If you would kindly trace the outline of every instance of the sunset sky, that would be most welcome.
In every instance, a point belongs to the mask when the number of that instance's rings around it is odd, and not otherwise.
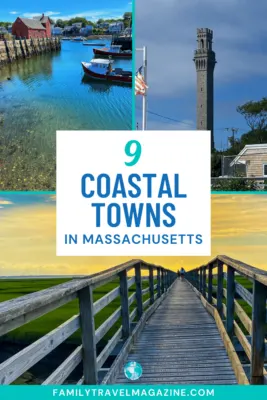
[[[0,275],[64,275],[89,274],[105,269],[133,258],[117,257],[56,257],[56,210],[55,195],[45,194],[0,194]],[[212,257],[141,257],[146,260],[176,270],[183,266],[186,270],[199,266],[218,254],[225,254],[259,268],[267,269],[266,255],[267,251],[267,195],[212,195]]]

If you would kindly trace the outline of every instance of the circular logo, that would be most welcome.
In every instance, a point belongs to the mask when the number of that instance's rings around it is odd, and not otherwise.
[[[124,373],[127,379],[134,381],[134,380],[138,380],[142,375],[142,368],[140,364],[136,362],[132,361],[133,362],[128,362],[124,367]]]

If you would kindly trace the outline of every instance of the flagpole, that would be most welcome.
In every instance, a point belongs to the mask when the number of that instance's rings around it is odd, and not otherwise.
[[[143,108],[142,125],[142,129],[143,131],[146,130],[147,126],[147,92],[145,92],[143,96]],[[143,48],[143,66],[144,80],[147,84],[147,48],[145,45]]]

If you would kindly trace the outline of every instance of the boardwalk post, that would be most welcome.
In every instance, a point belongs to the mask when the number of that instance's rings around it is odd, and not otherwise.
[[[218,261],[217,276],[217,309],[222,319],[223,315],[223,310],[222,306],[223,302],[222,303],[223,297],[223,263],[220,261]]]
[[[206,278],[207,280],[206,273],[206,267],[203,267],[202,284],[202,293],[204,297],[205,299],[206,297]]]
[[[120,289],[121,305],[122,325],[122,337],[127,339],[130,335],[130,326],[129,309],[128,288],[127,271],[126,269],[119,273],[120,283]]]
[[[136,291],[136,295],[137,311],[137,315],[138,319],[140,319],[143,313],[142,291],[141,269],[141,263],[140,263],[135,266],[135,275]]]
[[[265,351],[265,334],[266,312],[266,299],[267,289],[264,285],[259,282],[254,280],[253,285],[253,289],[252,330],[251,357],[251,384],[263,384],[263,374]]]
[[[159,266],[157,269],[157,298],[160,298],[161,296],[161,272]]]
[[[166,292],[166,272],[163,268],[163,278],[164,292]]]
[[[226,329],[229,336],[232,339],[234,331],[234,307],[235,287],[234,274],[234,270],[233,268],[228,266],[227,273],[227,310],[226,325]]]
[[[203,270],[201,266],[199,273],[200,273],[199,280],[199,284],[200,282],[199,286],[199,290],[202,294],[203,288]]]
[[[211,263],[208,267],[208,302],[211,303],[212,303],[212,285],[213,277],[212,270],[213,266]]]
[[[80,317],[81,330],[83,351],[83,366],[84,382],[85,384],[94,385],[98,383],[97,365],[96,358],[95,328],[94,320],[93,297],[93,291],[91,286],[86,287],[78,292],[79,299]]]
[[[150,266],[149,269],[149,286],[150,300],[150,304],[153,304],[154,302],[154,281],[153,266]]]
[[[195,285],[198,290],[199,290],[199,272],[198,268],[195,272]]]
[[[161,270],[161,289],[162,295],[165,291],[164,284],[164,271],[162,267]]]

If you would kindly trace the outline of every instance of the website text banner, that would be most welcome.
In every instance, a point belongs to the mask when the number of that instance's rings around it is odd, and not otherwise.
[[[243,400],[251,400],[252,398],[265,399],[267,394],[267,386],[224,386],[188,385],[184,386],[170,385],[137,385],[135,384],[131,386],[127,385],[101,386],[35,386],[4,386],[0,387],[0,393],[1,399],[17,400],[20,399],[34,400],[38,397],[38,400],[46,400],[60,398],[62,399],[67,398],[78,399],[82,398],[93,399],[108,399],[129,398],[133,399],[144,398],[191,398],[207,398],[219,400],[225,400],[225,398],[234,399],[241,395]]]
[[[202,131],[76,131],[59,131],[57,135],[57,255],[62,256],[193,256],[210,255],[210,132]]]

